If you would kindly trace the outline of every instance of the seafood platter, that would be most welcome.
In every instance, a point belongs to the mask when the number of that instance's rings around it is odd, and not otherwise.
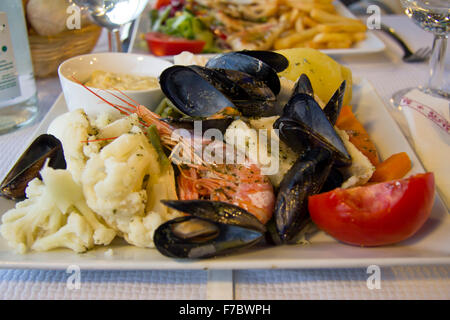
[[[84,92],[110,107],[110,111],[95,113],[91,105],[68,110],[62,96],[40,128],[39,134],[28,146],[1,184],[0,262],[2,266],[62,267],[70,261],[86,268],[120,269],[197,268],[221,269],[359,266],[372,262],[379,264],[449,262],[448,215],[435,192],[434,173],[425,172],[378,96],[367,81],[353,78],[350,70],[318,50],[304,48],[276,51],[247,50],[223,53],[208,59],[199,59],[193,55],[165,68],[155,79],[126,77],[128,82],[150,83],[160,87],[163,97],[156,107],[148,108],[131,97],[126,88],[106,87],[97,88],[85,79],[72,78],[73,84],[83,88]],[[101,73],[108,83],[121,76]]]

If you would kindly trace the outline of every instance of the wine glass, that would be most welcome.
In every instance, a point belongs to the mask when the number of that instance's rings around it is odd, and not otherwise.
[[[109,51],[121,52],[120,27],[136,19],[142,12],[147,4],[148,0],[73,0],[77,5],[87,9],[95,23],[108,29],[109,47]]]
[[[391,101],[396,107],[400,105],[401,99],[409,92],[414,89],[418,89],[423,92],[438,97],[449,99],[450,93],[443,90],[445,61],[448,35],[450,27],[450,0],[400,0],[405,9],[405,13],[418,25],[423,29],[434,34],[433,49],[429,64],[430,68],[430,75],[427,85],[416,88],[410,88],[404,89],[394,94]]]

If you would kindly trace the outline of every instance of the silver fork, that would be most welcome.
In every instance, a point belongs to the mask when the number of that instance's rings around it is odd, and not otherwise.
[[[381,24],[381,30],[385,32],[389,35],[401,46],[404,51],[404,55],[402,59],[405,62],[409,63],[422,62],[427,61],[430,57],[433,50],[429,47],[424,47],[419,49],[415,52],[412,52],[403,40],[399,36],[394,29],[383,24]]]

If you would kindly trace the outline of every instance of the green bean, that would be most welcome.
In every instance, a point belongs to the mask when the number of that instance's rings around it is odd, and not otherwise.
[[[170,164],[169,160],[164,152],[160,139],[160,137],[157,130],[155,125],[150,125],[147,132],[147,136],[149,140],[155,149],[158,155],[158,160],[161,166],[162,171],[165,171]]]

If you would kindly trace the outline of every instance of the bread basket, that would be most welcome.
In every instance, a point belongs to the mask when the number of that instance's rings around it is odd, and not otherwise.
[[[96,44],[103,28],[93,24],[90,24],[80,29],[68,30],[53,36],[44,36],[38,35],[35,31],[30,28],[29,35],[29,40],[35,76],[41,78],[56,75],[58,67],[62,62],[74,56],[88,53],[92,51]]]

